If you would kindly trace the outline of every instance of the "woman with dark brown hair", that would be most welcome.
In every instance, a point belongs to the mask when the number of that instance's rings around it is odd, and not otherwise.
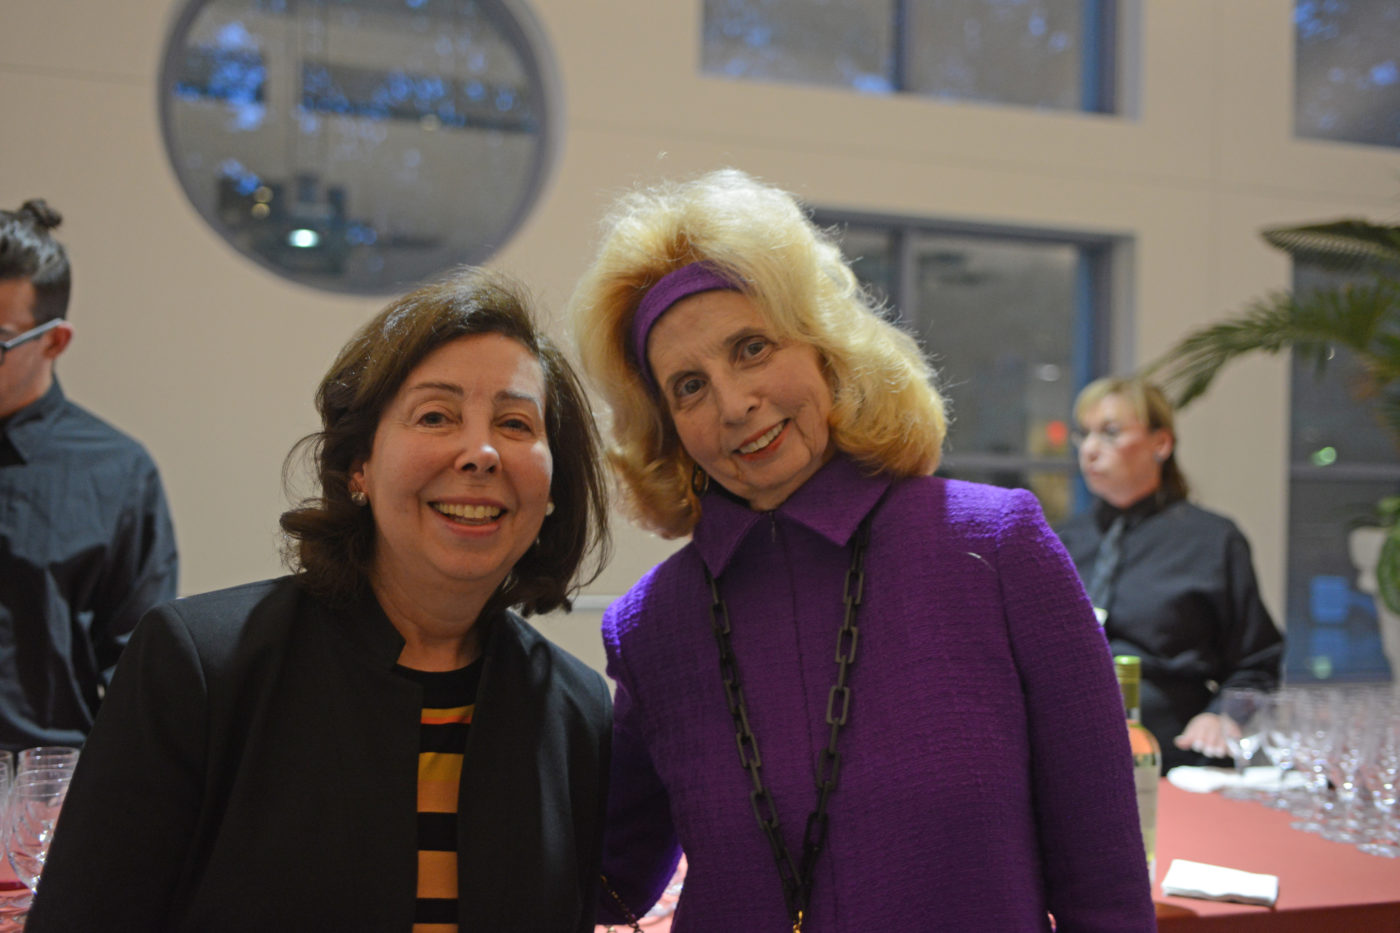
[[[323,429],[311,438],[320,496],[283,515],[294,575],[164,604],[145,617],[125,654],[73,780],[28,928],[41,931],[419,930],[585,931],[592,928],[611,723],[610,701],[601,677],[539,635],[519,616],[564,607],[586,558],[606,551],[606,503],[593,424],[579,383],[562,355],[536,328],[520,292],[498,276],[478,271],[395,300],[348,343],[317,390]]]

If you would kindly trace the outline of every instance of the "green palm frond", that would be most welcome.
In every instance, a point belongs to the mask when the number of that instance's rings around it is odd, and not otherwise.
[[[1379,277],[1373,282],[1311,292],[1301,295],[1278,291],[1249,304],[1243,313],[1190,333],[1144,371],[1160,383],[1177,406],[1185,406],[1204,393],[1224,366],[1238,357],[1257,352],[1272,354],[1288,349],[1321,370],[1338,345],[1354,352],[1365,374],[1367,392],[1376,392],[1400,379],[1400,281]]]
[[[1262,237],[1272,245],[1288,253],[1296,259],[1337,271],[1361,271],[1369,269],[1400,269],[1400,227],[1378,225],[1359,220],[1340,220],[1327,223],[1271,228],[1262,231]]]
[[[1374,399],[1374,412],[1400,448],[1400,227],[1375,225],[1362,220],[1342,220],[1326,223],[1266,229],[1262,235],[1271,244],[1290,254],[1298,262],[1348,273],[1358,281],[1302,294],[1277,292],[1250,303],[1241,313],[1190,333],[1144,371],[1159,382],[1179,407],[1203,394],[1224,366],[1236,358],[1258,352],[1274,354],[1287,349],[1319,371],[1324,368],[1339,347],[1349,350],[1361,368],[1361,384],[1353,388],[1359,397]],[[1391,610],[1400,613],[1400,497],[1390,497],[1379,504],[1381,522],[1390,529],[1377,566],[1380,597]]]

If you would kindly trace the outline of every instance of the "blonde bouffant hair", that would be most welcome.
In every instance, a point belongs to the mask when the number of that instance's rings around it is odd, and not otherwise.
[[[862,289],[831,235],[814,226],[792,195],[732,168],[682,182],[668,182],[622,195],[604,218],[601,247],[570,300],[570,313],[584,369],[612,411],[608,458],[619,479],[624,506],[637,523],[668,538],[688,535],[700,518],[700,499],[692,489],[694,463],[681,444],[665,404],[651,390],[633,359],[631,325],[641,299],[663,276],[690,263],[705,262],[719,270],[755,303],[778,339],[800,341],[817,348],[834,398],[829,424],[835,445],[872,471],[904,476],[927,475],[937,469],[946,428],[944,400],[933,384],[933,374],[915,340],[883,317],[873,298]]]

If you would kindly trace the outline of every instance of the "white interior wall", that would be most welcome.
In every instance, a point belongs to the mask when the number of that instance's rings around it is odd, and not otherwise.
[[[1288,261],[1257,238],[1261,226],[1352,214],[1393,218],[1400,152],[1292,139],[1292,0],[1127,0],[1139,43],[1131,91],[1137,115],[1124,119],[731,81],[698,73],[700,2],[535,0],[532,7],[554,51],[564,98],[564,139],[554,173],[532,217],[493,263],[529,282],[542,305],[558,314],[590,255],[600,212],[614,193],[635,184],[733,164],[826,207],[1109,233],[1133,239],[1118,368],[1152,358],[1183,333],[1289,281]],[[313,427],[311,392],[339,346],[382,302],[317,293],[276,278],[224,245],[187,203],[167,162],[159,134],[156,87],[160,51],[177,9],[175,0],[0,0],[0,205],[43,195],[67,216],[60,232],[75,261],[74,343],[59,368],[69,395],[146,442],[165,475],[182,551],[182,592],[196,592],[278,573],[276,517],[285,506],[280,464],[291,443]],[[1181,458],[1203,505],[1234,515],[1252,541],[1266,601],[1281,614],[1286,547],[1288,388],[1283,360],[1252,360],[1229,369],[1213,392],[1181,418]],[[591,590],[596,600],[619,592],[673,546],[618,524],[616,559]],[[550,633],[597,664],[596,611],[544,623]]]

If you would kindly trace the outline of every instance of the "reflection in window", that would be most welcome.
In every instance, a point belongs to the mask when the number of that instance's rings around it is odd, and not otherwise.
[[[802,0],[705,0],[702,63],[705,72],[733,77],[843,87],[866,93],[910,92],[922,95],[1054,109],[1114,112],[1114,61],[1116,0],[940,0],[936,4],[914,0],[827,0],[819,5]]]
[[[168,152],[185,192],[206,220],[238,250],[288,278],[329,290],[368,293],[394,292],[460,263],[480,263],[494,253],[519,226],[542,186],[552,148],[544,53],[537,31],[508,0],[190,0],[170,37],[162,78],[164,127]]]
[[[1030,489],[1036,493],[1052,522],[1065,518],[1085,502],[1069,437],[1068,419],[1075,393],[1105,368],[1108,240],[1009,232],[975,231],[823,214],[817,221],[840,226],[843,247],[862,283],[899,311],[900,323],[918,337],[939,373],[939,382],[951,405],[950,429],[942,474]]]
[[[1376,519],[1375,505],[1382,496],[1400,494],[1400,463],[1395,446],[1382,426],[1375,400],[1356,397],[1358,363],[1346,350],[1338,349],[1321,374],[1303,360],[1293,360],[1291,384],[1290,500],[1288,542],[1287,612],[1288,649],[1286,675],[1296,680],[1384,680],[1388,669],[1381,648],[1377,610],[1370,583],[1362,580],[1352,558],[1352,529]],[[1295,268],[1294,287],[1298,293],[1341,286],[1348,277],[1300,262]]]
[[[1296,47],[1295,52],[1295,132],[1302,137],[1387,146],[1400,146],[1400,3],[1375,0],[1295,0]]]

